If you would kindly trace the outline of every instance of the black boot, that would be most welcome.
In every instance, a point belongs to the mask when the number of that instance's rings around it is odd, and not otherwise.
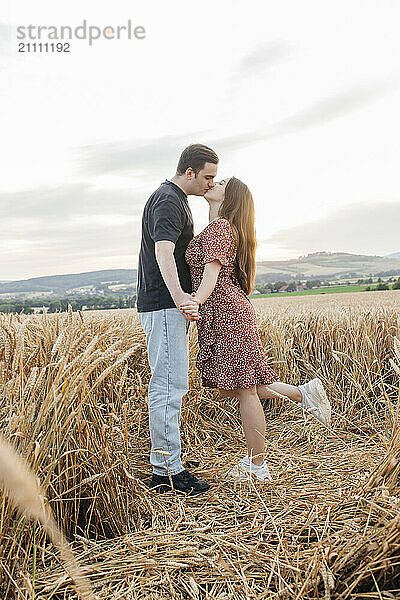
[[[191,496],[203,493],[210,489],[210,485],[203,480],[199,479],[185,469],[179,473],[171,476],[174,489],[185,493]],[[166,476],[162,476],[153,473],[149,488],[155,488],[155,491],[161,492],[170,491],[171,489],[170,477]]]

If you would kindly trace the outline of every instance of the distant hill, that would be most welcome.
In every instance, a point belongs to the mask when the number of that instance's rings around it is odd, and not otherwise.
[[[115,270],[105,270],[73,274],[48,276],[8,282],[0,284],[0,293],[31,292],[52,292],[55,294],[65,294],[66,290],[89,286],[97,287],[109,284],[131,284],[136,282],[137,276],[137,271],[133,269],[117,269]]]
[[[318,252],[294,259],[277,261],[264,261],[256,264],[256,281],[262,281],[271,282],[280,280],[284,281],[315,278],[326,279],[339,279],[349,277],[366,277],[371,274],[375,276],[392,271],[391,275],[400,275],[400,258],[392,257],[371,256],[342,253]],[[66,291],[92,286],[97,289],[109,285],[135,284],[137,279],[137,269],[114,269],[82,273],[39,277],[24,280],[0,282],[0,293],[24,293],[45,292],[57,295],[65,295]]]
[[[385,255],[385,258],[400,258],[400,252],[396,252],[391,254]]]
[[[375,276],[384,272],[393,271],[393,275],[400,274],[400,258],[362,255],[338,252],[317,252],[294,259],[278,261],[265,261],[257,263],[256,280],[273,281],[280,279],[285,280],[294,279],[325,278],[338,279],[348,277],[365,277],[371,274]]]

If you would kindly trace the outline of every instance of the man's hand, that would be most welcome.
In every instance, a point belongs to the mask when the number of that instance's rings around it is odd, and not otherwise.
[[[186,293],[183,294],[180,300],[177,304],[179,311],[184,315],[187,320],[192,321],[197,321],[201,319],[198,311],[198,307],[200,302],[195,296],[194,291],[191,295]]]

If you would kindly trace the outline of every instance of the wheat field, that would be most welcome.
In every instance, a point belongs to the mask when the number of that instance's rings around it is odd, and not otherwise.
[[[238,600],[243,599],[391,599],[400,597],[400,386],[400,291],[386,291],[340,295],[253,299],[268,360],[283,381],[296,385],[316,376],[321,378],[334,407],[332,429],[325,429],[295,405],[279,399],[263,400],[267,423],[266,451],[274,483],[228,483],[220,476],[246,452],[236,399],[221,398],[216,391],[202,389],[195,363],[197,344],[195,325],[190,330],[190,390],[183,402],[181,425],[183,462],[192,461],[191,471],[213,484],[209,493],[196,499],[172,493],[157,495],[145,485],[150,476],[147,395],[149,371],[143,333],[135,310],[29,315],[0,315],[0,409],[1,413],[0,480],[5,490],[1,498],[0,531],[0,599],[36,600],[94,598],[111,600],[178,599]]]

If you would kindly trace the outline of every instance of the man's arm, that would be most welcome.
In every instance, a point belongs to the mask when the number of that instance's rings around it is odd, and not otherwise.
[[[198,320],[198,302],[189,294],[182,290],[178,275],[174,254],[173,254],[175,246],[173,242],[165,240],[155,242],[155,255],[161,274],[174,302],[177,307],[183,303],[191,307],[190,314],[184,316],[190,320]]]

